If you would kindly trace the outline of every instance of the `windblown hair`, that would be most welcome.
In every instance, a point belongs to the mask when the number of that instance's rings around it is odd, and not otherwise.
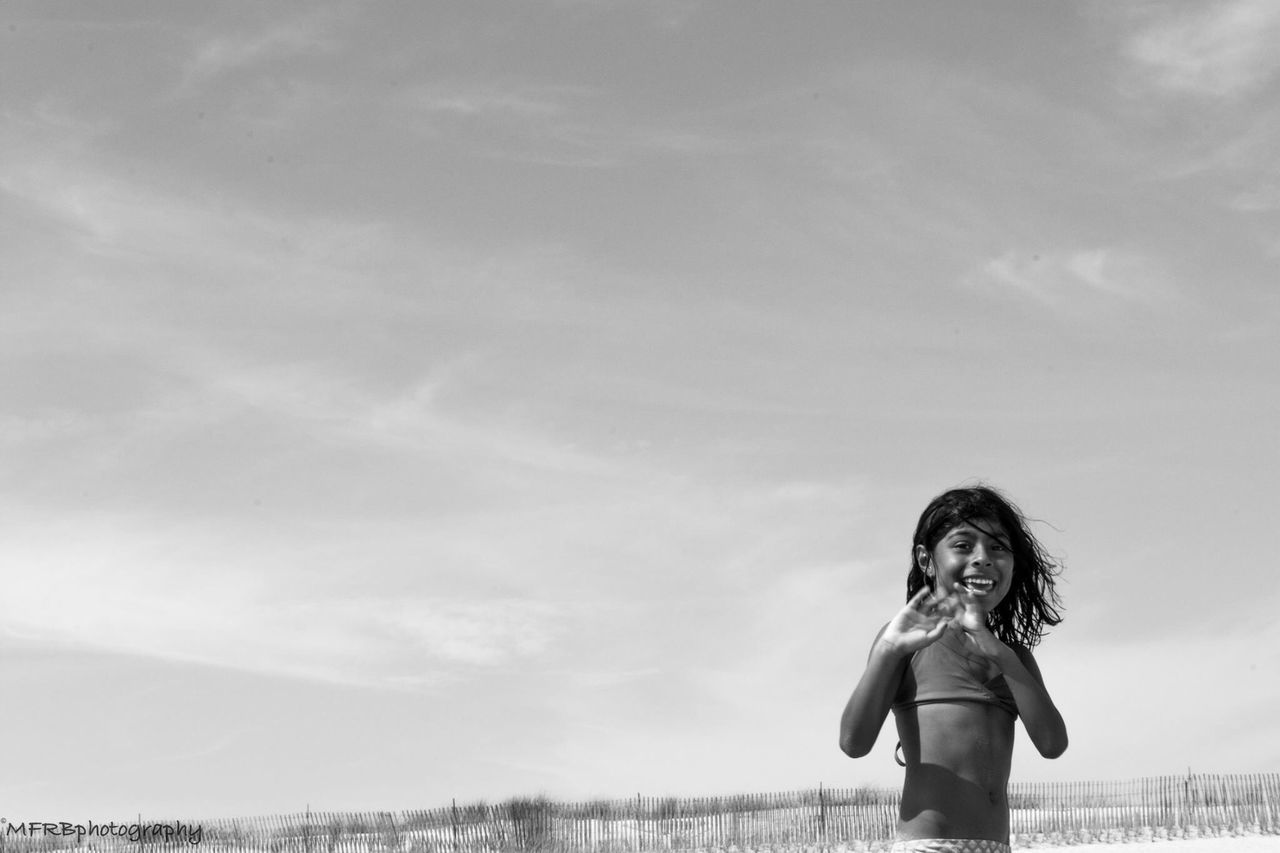
[[[933,588],[933,580],[919,568],[916,558],[916,546],[922,545],[931,553],[942,538],[953,528],[963,523],[977,524],[999,522],[1010,539],[1005,543],[1015,559],[1012,583],[1009,594],[988,614],[987,624],[994,635],[1004,643],[1030,649],[1037,645],[1043,637],[1046,626],[1058,625],[1062,619],[1060,599],[1055,588],[1055,579],[1061,572],[1061,567],[1028,529],[1027,520],[1017,506],[996,490],[986,485],[950,490],[933,499],[919,518],[912,545],[911,569],[907,582],[908,601],[923,585]]]

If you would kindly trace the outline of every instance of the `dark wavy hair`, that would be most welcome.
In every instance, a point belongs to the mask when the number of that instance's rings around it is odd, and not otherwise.
[[[920,569],[916,556],[916,546],[923,545],[930,554],[948,531],[963,523],[998,522],[1010,538],[1005,544],[1014,556],[1014,570],[1010,591],[1000,603],[988,613],[987,624],[994,635],[1004,643],[1030,649],[1036,646],[1044,636],[1046,626],[1053,626],[1062,622],[1061,603],[1055,587],[1055,579],[1061,572],[1061,567],[1030,532],[1026,518],[1016,505],[994,488],[982,484],[972,487],[952,489],[934,498],[920,516],[912,543],[911,569],[907,582],[908,601],[922,586],[933,587],[933,580]]]

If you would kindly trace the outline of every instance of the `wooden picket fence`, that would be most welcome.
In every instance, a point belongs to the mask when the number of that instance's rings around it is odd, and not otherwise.
[[[807,791],[706,798],[645,798],[563,803],[540,798],[451,806],[423,811],[364,813],[305,812],[301,814],[183,823],[200,826],[199,849],[230,853],[564,853],[652,853],[678,851],[878,851],[886,848],[894,833],[899,804],[897,789],[819,789]],[[1015,847],[1228,834],[1280,834],[1280,774],[1256,775],[1195,775],[1081,783],[1012,783],[1009,788],[1012,840]],[[75,838],[22,836],[0,831],[0,853],[31,853],[77,847]],[[191,841],[163,844],[98,839],[79,842],[82,850],[121,853],[195,847]]]

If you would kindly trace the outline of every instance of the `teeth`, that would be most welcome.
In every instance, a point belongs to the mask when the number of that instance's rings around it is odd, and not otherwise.
[[[971,588],[976,588],[985,590],[993,588],[995,584],[993,580],[986,578],[973,577],[965,580],[965,584]]]

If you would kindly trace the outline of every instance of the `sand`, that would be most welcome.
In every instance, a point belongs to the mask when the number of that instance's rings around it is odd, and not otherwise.
[[[1138,840],[1121,843],[1093,843],[1054,847],[1020,848],[1038,850],[1065,850],[1073,848],[1080,853],[1280,853],[1280,835],[1242,835],[1179,839],[1142,841]]]

